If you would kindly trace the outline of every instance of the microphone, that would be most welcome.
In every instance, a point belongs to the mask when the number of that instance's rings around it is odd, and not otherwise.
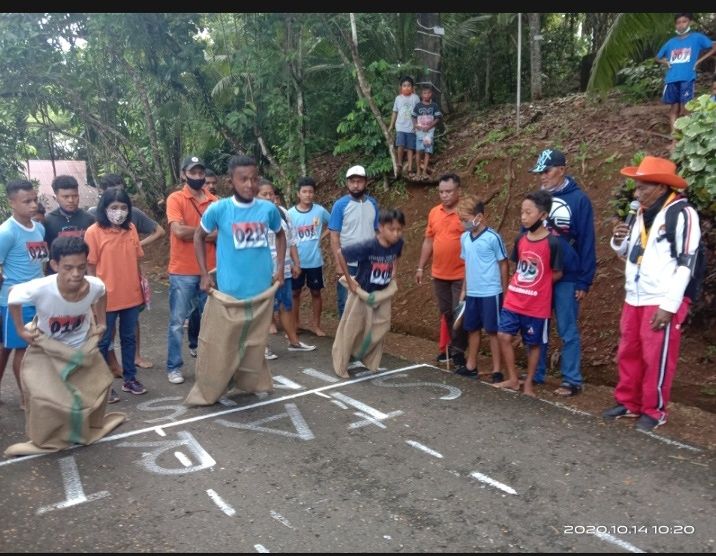
[[[629,228],[631,228],[636,218],[636,214],[640,206],[639,201],[633,200],[630,204],[628,213],[626,218],[624,222]]]

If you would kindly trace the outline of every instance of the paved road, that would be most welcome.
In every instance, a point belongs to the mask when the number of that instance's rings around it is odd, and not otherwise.
[[[125,395],[112,409],[128,412],[129,420],[98,444],[40,457],[0,461],[0,551],[30,551],[457,552],[494,551],[517,552],[714,552],[714,454],[637,432],[618,423],[608,426],[591,416],[507,392],[427,366],[385,357],[381,373],[340,380],[330,371],[330,339],[304,338],[319,343],[316,353],[289,353],[278,335],[270,340],[280,358],[271,363],[277,389],[269,396],[238,394],[211,408],[187,408],[180,405],[193,380],[179,386],[168,384],[161,368],[140,371],[149,392],[143,396]],[[142,315],[146,356],[159,363],[165,358],[166,291],[157,285],[154,306]],[[11,376],[5,377],[0,415],[1,448],[24,439],[23,416],[11,394]],[[193,374],[193,360],[187,356],[187,375]]]

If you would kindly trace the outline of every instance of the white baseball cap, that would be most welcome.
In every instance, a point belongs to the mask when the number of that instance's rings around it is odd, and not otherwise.
[[[348,178],[352,176],[357,176],[366,177],[366,172],[364,167],[360,165],[355,165],[348,169],[346,173],[346,178]]]

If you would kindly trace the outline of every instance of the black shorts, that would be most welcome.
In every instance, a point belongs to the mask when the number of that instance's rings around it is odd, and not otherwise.
[[[304,284],[311,290],[320,290],[324,288],[324,284],[322,271],[322,267],[318,267],[316,268],[302,268],[298,277],[292,280],[292,287],[294,292],[299,291],[303,288]]]

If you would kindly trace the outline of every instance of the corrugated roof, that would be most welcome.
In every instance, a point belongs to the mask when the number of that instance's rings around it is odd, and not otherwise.
[[[51,160],[30,160],[24,164],[26,178],[39,181],[40,186],[37,194],[48,212],[58,207],[51,184],[56,175],[69,175],[76,178],[79,185],[80,207],[86,209],[91,206],[96,206],[99,196],[97,188],[89,186],[87,182],[87,170],[86,161],[78,160],[54,160],[54,170]]]

